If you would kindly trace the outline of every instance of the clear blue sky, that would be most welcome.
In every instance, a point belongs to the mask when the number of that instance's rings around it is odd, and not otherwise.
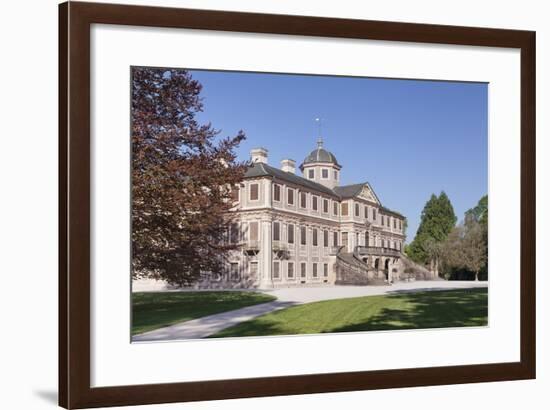
[[[198,115],[199,122],[209,122],[225,136],[233,135],[242,129],[248,137],[238,151],[240,160],[248,160],[251,147],[263,146],[269,150],[269,164],[278,167],[283,158],[295,159],[298,166],[308,153],[315,148],[318,131],[315,117],[322,118],[322,134],[325,148],[334,153],[342,167],[341,184],[349,184],[368,181],[384,205],[405,215],[409,222],[407,242],[413,239],[419,224],[421,211],[431,194],[444,190],[450,198],[459,220],[488,191],[487,84],[475,83],[271,74],[204,71],[191,71],[192,76],[203,85],[204,111]]]

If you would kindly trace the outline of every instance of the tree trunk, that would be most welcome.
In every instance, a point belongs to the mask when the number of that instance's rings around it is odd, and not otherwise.
[[[476,271],[475,274],[475,280],[476,282],[479,281],[479,277],[477,276],[479,276],[479,272]]]

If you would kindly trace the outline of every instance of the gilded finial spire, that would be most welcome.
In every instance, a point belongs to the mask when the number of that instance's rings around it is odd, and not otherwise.
[[[320,136],[317,140],[317,144],[318,148],[322,148],[323,146],[323,140]]]

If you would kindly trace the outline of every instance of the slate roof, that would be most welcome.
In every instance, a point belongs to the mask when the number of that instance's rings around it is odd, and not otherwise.
[[[335,187],[333,190],[323,185],[292,173],[283,171],[264,163],[256,162],[246,171],[244,178],[252,178],[269,176],[314,190],[342,199],[351,198],[358,194],[367,183],[367,182],[356,184]],[[386,207],[380,206],[380,209],[384,211],[398,216],[404,218],[403,215]]]
[[[390,209],[383,206],[380,206],[380,209],[385,212],[388,213],[390,213],[402,218],[405,218],[405,216],[398,212]]]
[[[355,184],[335,187],[334,190],[337,194],[339,196],[342,198],[349,198],[353,197],[359,193],[362,189],[366,183],[358,183],[360,184]]]
[[[319,146],[319,147],[314,150],[305,158],[303,162],[300,166],[302,169],[304,164],[313,163],[328,163],[336,165],[340,167],[336,158],[332,153]]]
[[[334,196],[339,196],[333,190],[323,185],[291,173],[283,171],[277,168],[275,168],[267,164],[258,162],[253,164],[247,171],[245,174],[245,178],[268,176],[275,177],[288,182],[303,186],[310,189],[315,190]]]

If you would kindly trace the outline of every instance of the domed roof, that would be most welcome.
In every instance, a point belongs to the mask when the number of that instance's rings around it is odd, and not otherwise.
[[[336,158],[330,151],[328,151],[323,148],[323,142],[321,138],[317,142],[317,148],[310,153],[304,160],[300,167],[303,168],[304,165],[311,163],[327,163],[335,165],[340,167]]]

